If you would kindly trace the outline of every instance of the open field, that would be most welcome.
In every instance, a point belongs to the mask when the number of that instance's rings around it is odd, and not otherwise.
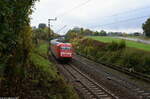
[[[125,39],[127,47],[131,47],[143,50],[148,51],[150,51],[150,45],[149,44],[145,44],[137,42],[126,40]],[[114,41],[118,42],[123,41],[121,39],[117,38],[108,37],[98,36],[92,36],[94,37],[90,36],[91,39],[92,37],[92,39],[104,42],[108,43]]]

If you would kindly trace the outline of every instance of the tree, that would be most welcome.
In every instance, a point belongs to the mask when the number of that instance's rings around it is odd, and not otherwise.
[[[85,29],[84,31],[84,35],[85,35],[89,36],[93,34],[93,33],[94,32],[89,29]]]
[[[99,34],[101,36],[107,36],[107,35],[106,31],[102,30],[101,30]]]
[[[94,34],[94,36],[98,36],[99,34],[99,32],[97,30]]]
[[[20,76],[24,76],[18,73],[26,73],[24,72],[26,71],[22,72],[27,65],[29,56],[30,56],[29,53],[31,52],[32,48],[32,30],[30,26],[30,15],[33,11],[32,9],[34,4],[36,0],[0,0],[0,67],[2,63],[3,64],[5,65],[4,73],[6,77],[7,76],[10,81],[18,81],[14,78],[18,78]],[[19,72],[14,72],[17,71]],[[0,68],[1,70],[1,66]]]
[[[150,18],[148,19],[147,20],[143,25],[142,25],[144,33],[145,36],[150,37]]]
[[[38,29],[33,29],[33,38],[34,42],[36,42],[37,45],[37,41],[40,40],[48,40],[49,38],[49,28],[36,28]],[[52,33],[53,33],[52,29],[51,32]]]
[[[46,28],[46,24],[44,23],[40,23],[38,27],[38,28],[42,28],[42,29]]]

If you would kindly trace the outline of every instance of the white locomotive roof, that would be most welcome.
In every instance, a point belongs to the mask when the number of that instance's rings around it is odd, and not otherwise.
[[[58,44],[61,43],[56,40],[58,39],[53,39],[55,40],[51,40],[51,44]]]
[[[58,39],[54,39],[53,41],[52,39],[50,43],[56,45],[57,44],[61,44],[63,42],[59,42]],[[71,44],[69,43],[63,43],[66,44]]]

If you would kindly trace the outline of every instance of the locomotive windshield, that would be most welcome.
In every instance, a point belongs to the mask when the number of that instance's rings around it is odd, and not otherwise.
[[[71,50],[71,47],[61,47],[62,50]]]

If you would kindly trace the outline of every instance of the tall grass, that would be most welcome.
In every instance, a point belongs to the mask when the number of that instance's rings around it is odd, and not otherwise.
[[[21,68],[14,69],[17,71],[14,71],[14,72],[19,75],[15,75],[15,80],[13,77],[12,80],[8,80],[6,76],[4,80],[0,75],[0,96],[9,97],[18,97],[22,99],[78,99],[78,97],[77,95],[71,86],[64,81],[63,77],[59,75],[57,70],[54,64],[48,60],[48,56],[47,52],[48,48],[48,44],[43,42],[42,44],[41,42],[39,46],[34,49],[32,53],[30,53],[30,59],[28,59],[28,64],[24,67],[20,69]],[[3,65],[0,65],[0,71],[2,74],[3,70]],[[19,77],[21,76],[18,74],[23,74],[24,76]],[[9,72],[8,70],[7,72]],[[17,73],[18,72],[20,73]]]
[[[125,40],[127,48],[128,47],[139,49],[145,51],[150,51],[150,44],[146,44],[138,42],[133,41]],[[99,42],[111,43],[113,41],[117,42],[121,42],[122,40],[118,38],[109,37],[97,36],[91,36],[93,37],[89,37],[87,38],[92,38],[94,40],[101,41]]]
[[[70,40],[72,41],[75,47],[76,51],[82,54],[83,54],[88,57],[95,60],[95,61],[108,63],[110,64],[119,65],[127,68],[131,68],[136,71],[147,74],[150,74],[150,52],[148,52],[140,50],[134,48],[130,48],[126,47],[126,43],[125,41],[117,42],[114,41],[110,43],[105,43],[98,41],[93,40],[89,38],[84,38],[80,39]],[[77,43],[74,43],[75,42]]]

